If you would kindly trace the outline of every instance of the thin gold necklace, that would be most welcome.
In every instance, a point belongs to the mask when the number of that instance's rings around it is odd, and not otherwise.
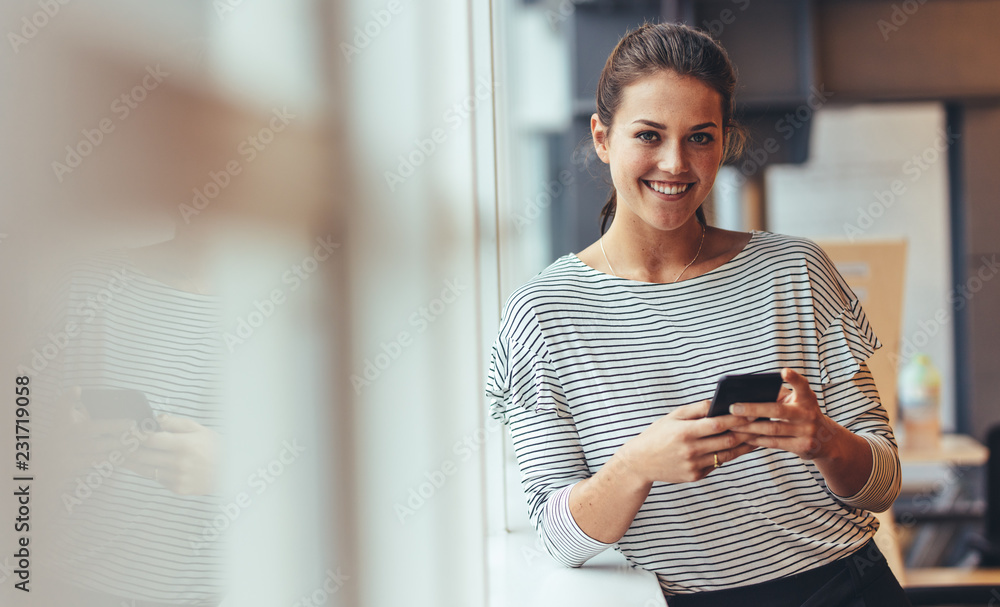
[[[672,283],[676,283],[697,259],[700,255],[705,238],[706,228],[704,224],[702,224],[702,234],[698,250],[695,256],[682,270],[672,282]],[[611,272],[616,277],[620,277],[614,270],[612,265],[611,265],[603,245],[603,233],[599,240],[600,246],[606,262]]]

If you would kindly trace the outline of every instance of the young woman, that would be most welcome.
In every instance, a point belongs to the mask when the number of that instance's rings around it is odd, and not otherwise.
[[[872,513],[887,509],[900,490],[897,446],[865,362],[879,345],[856,298],[821,249],[810,241],[762,232],[731,232],[708,226],[701,208],[723,160],[739,152],[743,135],[733,119],[735,73],[724,50],[708,36],[682,25],[649,23],[627,34],[612,52],[601,75],[591,125],[596,154],[609,165],[614,188],[603,214],[601,238],[577,255],[565,255],[508,298],[486,385],[493,414],[510,425],[532,521],[551,555],[568,566],[577,566],[614,544],[630,562],[655,573],[671,607],[691,605],[908,605],[904,594],[871,539],[879,525]],[[705,417],[716,382],[722,374],[780,372],[787,385],[776,403],[736,404],[728,416]]]

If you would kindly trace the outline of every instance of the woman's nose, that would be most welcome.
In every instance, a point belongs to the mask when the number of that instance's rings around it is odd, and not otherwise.
[[[682,142],[674,140],[667,140],[661,147],[658,162],[658,169],[664,172],[676,175],[687,171],[687,161]]]

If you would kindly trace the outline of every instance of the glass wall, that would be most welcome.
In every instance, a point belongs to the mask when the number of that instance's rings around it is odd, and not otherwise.
[[[11,35],[2,60],[5,198],[0,209],[0,266],[3,272],[2,369],[11,394],[20,385],[26,405],[0,422],[2,451],[30,450],[30,464],[3,482],[8,496],[20,485],[30,492],[30,524],[16,530],[17,498],[1,500],[0,602],[6,605],[92,605],[154,603],[214,605],[485,605],[485,451],[500,433],[486,423],[482,390],[486,334],[495,332],[497,292],[493,111],[495,90],[488,4],[370,0],[336,2],[231,0],[163,3],[104,0],[89,3],[15,2],[0,9]]]

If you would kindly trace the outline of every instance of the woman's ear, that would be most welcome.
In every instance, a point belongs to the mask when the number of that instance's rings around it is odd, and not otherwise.
[[[603,163],[609,163],[608,142],[609,130],[600,121],[597,114],[595,112],[591,118],[591,131],[596,153]]]

